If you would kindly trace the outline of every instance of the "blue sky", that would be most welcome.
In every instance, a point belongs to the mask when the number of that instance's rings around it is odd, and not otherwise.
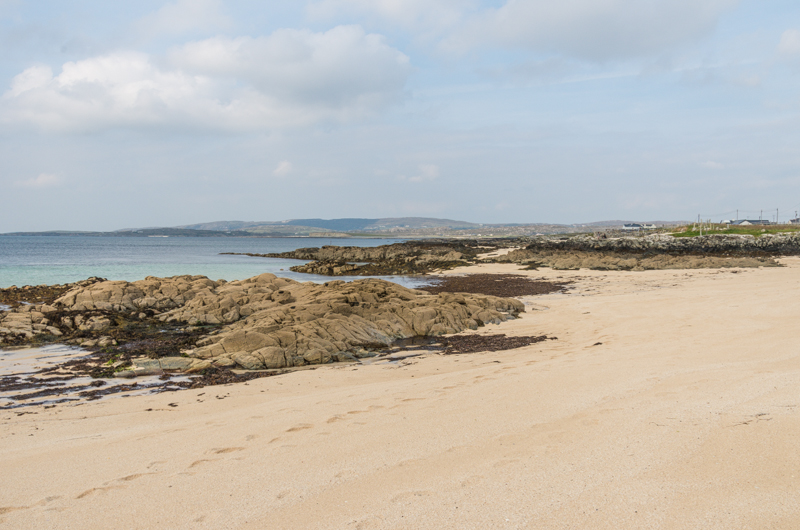
[[[216,220],[274,220],[301,218],[431,216],[482,222],[584,222],[607,219],[664,220],[755,215],[793,217],[800,201],[800,6],[790,1],[681,0],[492,0],[318,0],[291,2],[196,0],[120,2],[0,0],[0,232],[59,229],[105,230],[137,226],[170,226]]]

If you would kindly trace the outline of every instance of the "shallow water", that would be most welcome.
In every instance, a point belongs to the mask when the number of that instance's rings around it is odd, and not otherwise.
[[[393,239],[266,238],[161,238],[65,236],[0,236],[0,287],[68,283],[96,276],[115,280],[136,281],[148,276],[203,275],[213,279],[239,280],[267,272],[299,281],[327,282],[334,278],[291,272],[289,267],[306,261],[219,254],[223,252],[256,253],[260,254],[282,252],[303,248],[330,245],[372,247],[402,241]],[[63,379],[65,372],[40,373],[62,363],[89,354],[84,349],[58,344],[36,348],[0,350],[0,408],[14,408],[29,405],[87,401],[81,392],[136,384],[136,388],[106,397],[132,395],[164,390],[166,384],[156,376],[137,378],[133,380],[106,379],[103,386],[92,387],[100,381],[86,377]],[[428,283],[429,279],[421,277],[386,276],[382,278],[413,288]],[[53,390],[53,394],[19,398],[36,392]],[[335,278],[352,282],[360,277]],[[0,311],[8,310],[8,306],[0,305]],[[188,380],[176,376],[173,381]]]
[[[219,254],[225,252],[256,253],[261,254],[291,251],[300,248],[330,245],[370,247],[403,241],[394,239],[271,238],[207,237],[194,238],[182,237],[100,237],[78,236],[0,236],[0,288],[13,286],[69,283],[96,276],[114,280],[136,281],[148,276],[203,275],[212,279],[241,280],[267,272],[299,281],[313,281],[319,283],[331,280],[330,277],[297,273],[288,269],[306,261]],[[425,283],[419,279],[403,277],[382,277],[409,287]],[[343,277],[348,282],[358,277]]]
[[[139,377],[134,380],[112,379],[94,379],[90,377],[70,377],[63,371],[41,371],[55,368],[64,362],[87,356],[89,352],[80,348],[58,344],[41,347],[5,350],[0,350],[0,409],[13,409],[34,405],[49,405],[59,403],[80,403],[96,398],[83,392],[99,390],[110,393],[100,399],[138,395],[168,390],[172,387],[157,376]],[[186,381],[190,378],[178,376],[170,379],[175,382]]]

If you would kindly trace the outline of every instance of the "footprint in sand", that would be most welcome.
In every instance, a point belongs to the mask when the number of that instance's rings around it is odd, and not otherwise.
[[[502,459],[494,463],[496,464],[492,467],[499,468],[518,463],[520,461],[517,459]]]
[[[211,462],[215,460],[205,459],[195,460],[191,465],[190,463],[189,469],[193,468],[207,462]]]
[[[341,480],[356,475],[355,471],[351,469],[345,469],[338,472],[334,475],[334,478],[337,479]]]
[[[467,478],[461,482],[461,486],[467,488],[476,486],[483,481],[484,477],[479,475],[475,475]]]
[[[139,478],[143,476],[157,474],[155,473],[137,473],[139,474],[134,474],[119,478],[118,481],[122,481],[127,482],[132,481]]]
[[[298,490],[290,489],[286,489],[288,490],[283,490],[276,495],[276,499],[281,500],[288,497],[298,497],[299,495],[297,491]]]
[[[106,486],[102,487],[92,488],[83,492],[76,497],[76,499],[82,499],[86,497],[95,493],[99,493],[110,490],[115,489],[122,488],[122,486]]]
[[[313,424],[302,423],[292,427],[285,432],[294,432],[313,428]]]
[[[246,448],[242,447],[227,447],[225,448],[217,448],[210,450],[215,454],[223,454],[235,452],[244,450]]]

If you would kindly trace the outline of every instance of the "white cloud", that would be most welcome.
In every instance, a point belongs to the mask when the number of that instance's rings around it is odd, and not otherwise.
[[[593,61],[603,61],[657,55],[696,41],[710,33],[723,13],[738,4],[738,0],[508,0],[495,8],[484,8],[474,0],[320,0],[309,7],[311,14],[333,16],[339,13],[365,13],[420,34],[438,33],[441,49],[446,52],[461,53],[486,47],[525,49],[540,53],[551,53]]]
[[[709,161],[704,162],[700,165],[703,167],[709,169],[717,170],[721,170],[725,168],[725,166],[721,163],[714,161],[709,160]]]
[[[358,26],[339,26],[324,33],[315,33],[305,30],[281,29],[266,37],[253,38],[243,37],[233,39],[218,37],[188,44],[172,52],[169,57],[180,69],[201,75],[239,79],[262,91],[288,101],[292,100],[312,105],[339,107],[362,103],[368,106],[382,105],[387,97],[395,99],[411,71],[408,57],[387,45],[381,35],[367,34]]]
[[[562,54],[592,61],[602,61],[660,54],[675,47],[693,42],[706,35],[713,29],[721,15],[738,2],[733,0],[564,0],[557,2],[546,0],[508,0],[502,7],[485,11],[471,20],[458,32],[444,42],[444,47],[457,51],[463,51],[481,44],[530,49],[540,52]]]
[[[54,174],[43,173],[35,177],[14,182],[18,187],[35,188],[47,188],[59,185],[63,181],[60,177]]]
[[[351,15],[351,14],[372,16],[384,19],[392,23],[417,32],[441,31],[454,26],[461,22],[466,14],[476,9],[478,3],[474,0],[320,0],[309,5],[307,11],[312,17],[323,18],[333,18],[341,14]]]
[[[778,48],[779,52],[789,55],[796,55],[800,54],[800,30],[790,29],[783,32]]]
[[[301,126],[322,122],[339,122],[362,118],[401,100],[410,68],[408,57],[385,43],[381,36],[365,33],[359,26],[339,26],[324,33],[296,30],[280,30],[266,37],[215,38],[189,43],[172,51],[164,64],[141,52],[118,52],[64,64],[57,76],[48,67],[34,66],[17,75],[2,99],[1,116],[6,121],[31,123],[46,129],[65,130],[93,130],[111,127],[193,127],[239,131]]]
[[[151,37],[165,34],[170,35],[179,35],[198,30],[214,30],[229,27],[231,23],[230,19],[222,12],[222,4],[220,0],[177,0],[176,2],[166,4],[157,11],[144,17],[135,23],[136,29],[144,35]]]
[[[421,164],[418,168],[418,173],[412,177],[400,176],[400,180],[406,180],[410,182],[421,182],[434,180],[440,176],[440,171],[438,166],[433,164]]]
[[[279,163],[273,172],[273,175],[280,177],[284,177],[288,175],[292,171],[293,167],[292,163],[286,160]]]

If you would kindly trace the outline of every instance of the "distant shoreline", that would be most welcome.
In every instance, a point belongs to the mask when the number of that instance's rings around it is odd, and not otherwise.
[[[351,235],[329,234],[292,235],[286,234],[256,234],[251,232],[241,231],[226,232],[206,230],[178,229],[152,229],[148,230],[140,230],[133,232],[91,232],[69,231],[16,232],[0,233],[0,237],[179,237],[202,238],[208,237],[217,238],[223,237],[256,238],[288,238],[311,239],[315,238],[348,239],[411,239],[409,236],[386,235],[380,234]]]

